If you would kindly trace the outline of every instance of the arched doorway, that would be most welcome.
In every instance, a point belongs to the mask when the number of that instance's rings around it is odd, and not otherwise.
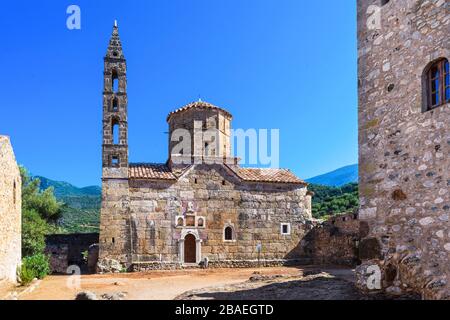
[[[187,263],[196,263],[196,239],[194,235],[190,234],[189,234],[185,236],[184,247],[184,262]]]

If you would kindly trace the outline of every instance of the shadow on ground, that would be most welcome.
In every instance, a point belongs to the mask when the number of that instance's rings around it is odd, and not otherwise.
[[[261,282],[257,283],[249,281],[240,284],[217,288],[207,288],[200,290],[187,292],[175,299],[184,300],[393,300],[395,298],[381,294],[364,295],[357,290],[353,283],[346,280],[336,278],[328,275],[311,278],[306,277],[293,280],[281,280],[273,283]],[[416,297],[407,296],[409,297],[394,297],[397,299],[415,299]]]

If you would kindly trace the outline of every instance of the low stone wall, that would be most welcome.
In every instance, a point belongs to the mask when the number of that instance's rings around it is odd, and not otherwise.
[[[129,267],[127,271],[132,272],[142,272],[156,270],[172,270],[186,269],[190,268],[182,265],[183,264],[178,263],[174,263],[154,262],[146,262],[144,263],[134,263]]]
[[[68,254],[69,248],[67,244],[51,244],[46,246],[45,252],[49,255],[50,267],[52,273],[66,273],[69,265],[68,262]]]
[[[208,264],[209,267],[222,268],[245,268],[268,267],[287,266],[291,266],[311,264],[312,261],[308,258],[303,259],[287,259],[265,260],[239,260],[217,261],[210,261]]]
[[[208,268],[249,268],[266,267],[289,266],[304,265],[311,264],[312,260],[308,258],[303,259],[295,259],[289,260],[285,259],[273,260],[234,260],[212,261],[208,261]],[[154,262],[141,262],[133,263],[128,269],[128,271],[133,272],[139,272],[157,270],[170,270],[189,269],[201,267],[201,265],[184,265],[180,263],[168,263],[156,261]]]
[[[74,234],[48,235],[46,238],[46,252],[50,257],[50,265],[52,273],[67,273],[67,268],[71,265],[78,265],[83,273],[88,271],[93,272],[96,270],[88,270],[88,262],[90,259],[89,265],[94,265],[95,267],[96,262],[92,261],[96,253],[95,250],[92,250],[92,245],[97,244],[99,239],[98,233],[90,233],[88,234]],[[91,257],[88,256],[86,261],[83,256],[83,252],[87,252]]]
[[[89,274],[90,273],[94,273],[97,271],[96,269],[99,256],[99,247],[98,243],[97,243],[90,245],[88,249],[87,266]]]
[[[313,264],[326,265],[339,265],[354,266],[360,263],[359,256],[360,226],[357,213],[351,213],[334,217],[329,220],[322,223],[318,223],[304,238],[301,243],[305,256],[311,258]]]

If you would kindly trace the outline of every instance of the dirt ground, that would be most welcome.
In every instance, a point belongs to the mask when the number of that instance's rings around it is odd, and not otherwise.
[[[0,281],[0,300],[8,298],[11,292],[14,291],[15,287],[14,285],[8,282],[4,281]]]
[[[417,297],[409,296],[401,296],[397,297],[389,296],[381,293],[366,295],[357,290],[352,279],[350,270],[317,270],[301,276],[278,275],[274,276],[268,276],[257,274],[253,275],[248,281],[236,284],[219,287],[212,287],[188,291],[174,299],[178,300],[394,300],[418,299]]]
[[[353,269],[337,268],[318,269],[314,267],[299,268],[295,267],[276,267],[274,268],[228,269],[196,269],[169,271],[155,271],[144,273],[132,273],[97,275],[82,275],[79,288],[73,286],[74,280],[71,276],[59,275],[49,276],[35,285],[33,289],[18,295],[20,300],[73,300],[78,292],[89,291],[95,293],[97,297],[107,294],[125,293],[125,300],[160,300],[183,299],[324,299],[364,299],[356,290],[353,285]]]
[[[282,268],[240,269],[211,269],[207,270],[199,269],[180,270],[170,271],[155,271],[144,273],[128,273],[97,275],[82,275],[79,289],[66,285],[73,283],[74,278],[64,275],[54,275],[46,277],[33,291],[19,296],[20,300],[73,300],[78,292],[85,291],[89,291],[93,292],[98,296],[120,292],[126,292],[126,299],[135,300],[171,300],[187,291],[213,286],[222,286],[234,284],[246,281],[255,272],[260,272],[267,275],[276,274],[281,274],[298,275],[301,270],[297,268]]]

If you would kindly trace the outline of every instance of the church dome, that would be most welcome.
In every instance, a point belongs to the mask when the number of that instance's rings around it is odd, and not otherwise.
[[[231,152],[231,127],[232,115],[224,109],[207,102],[199,100],[188,104],[172,112],[167,116],[167,120],[169,127],[169,157],[182,155],[190,157],[201,157],[205,155],[208,157],[221,157],[219,158],[229,157]]]

